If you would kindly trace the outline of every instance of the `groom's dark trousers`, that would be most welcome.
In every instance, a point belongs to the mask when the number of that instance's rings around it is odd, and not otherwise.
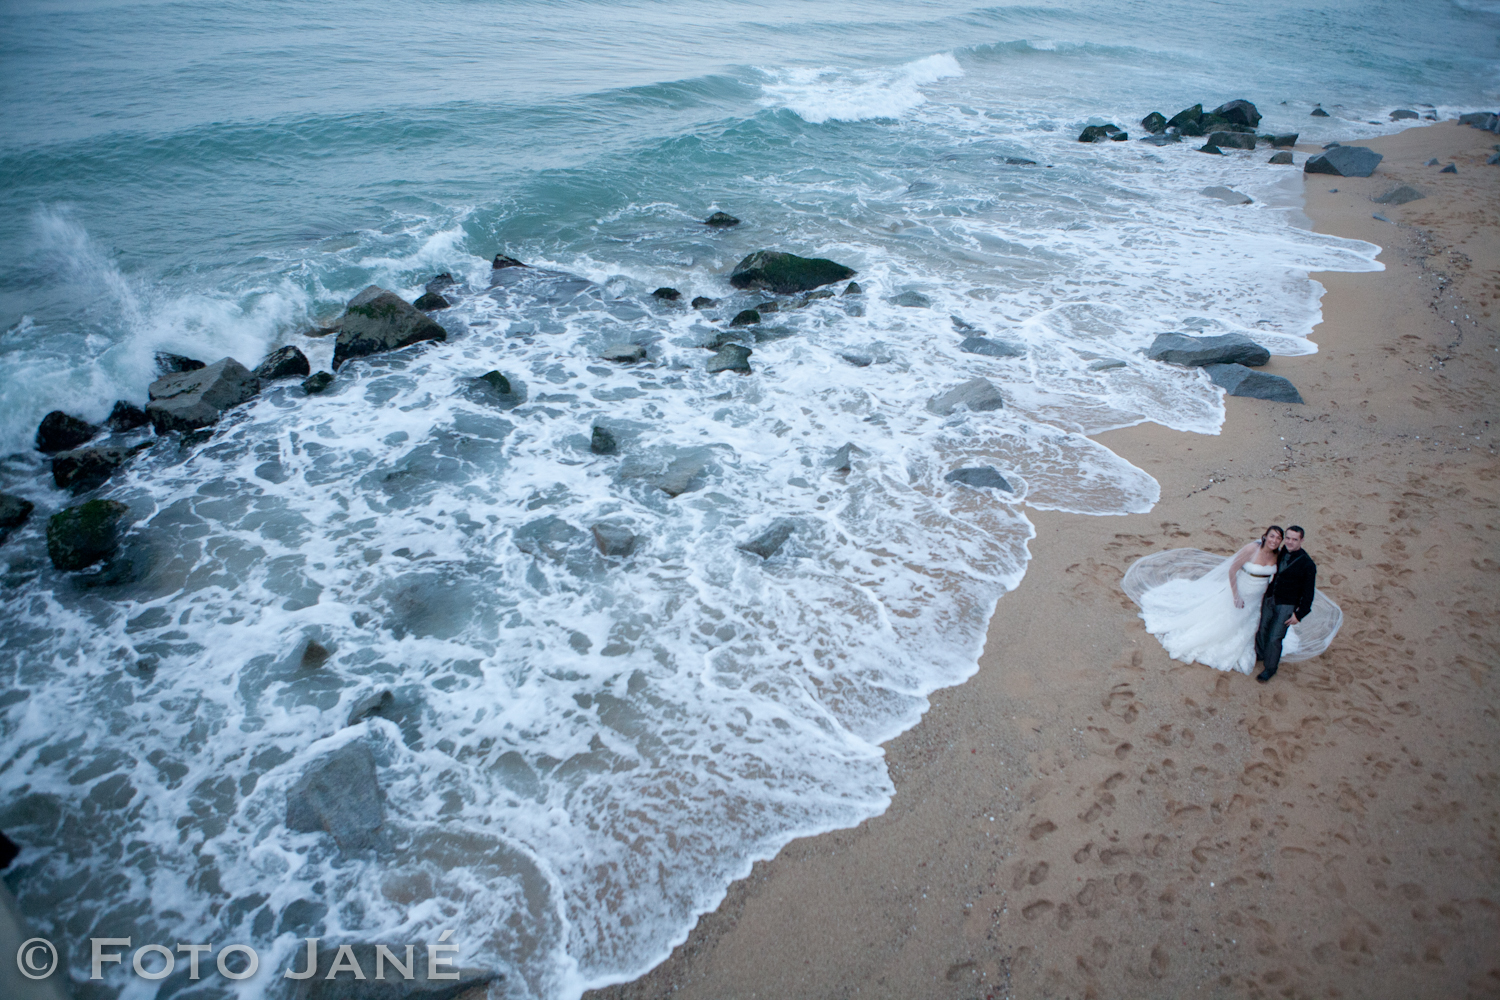
[[[1263,602],[1260,623],[1255,642],[1257,657],[1263,661],[1264,670],[1268,677],[1274,676],[1278,669],[1282,651],[1283,641],[1288,627],[1287,622],[1297,610],[1297,606],[1292,604],[1275,604],[1268,600]]]
[[[1277,573],[1264,594],[1260,623],[1255,642],[1257,657],[1263,661],[1265,678],[1269,679],[1277,672],[1282,654],[1283,641],[1288,627],[1287,621],[1295,614],[1300,622],[1310,613],[1315,594],[1316,565],[1309,555],[1303,550],[1289,556],[1284,554],[1279,560]]]

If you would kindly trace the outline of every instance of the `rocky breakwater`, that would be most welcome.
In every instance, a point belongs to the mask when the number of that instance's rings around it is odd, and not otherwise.
[[[1185,137],[1200,137],[1206,139],[1205,145],[1196,148],[1202,152],[1220,155],[1227,149],[1254,150],[1260,143],[1282,148],[1292,146],[1299,137],[1295,134],[1265,134],[1257,131],[1262,117],[1255,105],[1248,100],[1235,99],[1206,112],[1201,103],[1186,108],[1169,118],[1155,110],[1141,118],[1140,125],[1147,134],[1140,140],[1159,147],[1182,142]],[[1113,124],[1085,126],[1078,138],[1079,142],[1125,141],[1129,134]],[[1286,158],[1278,158],[1272,162],[1291,162]]]
[[[422,341],[445,341],[448,335],[446,330],[422,311],[390,291],[371,284],[349,302],[338,324],[338,332],[332,364],[335,370],[350,359],[396,350]]]
[[[233,358],[225,358],[199,369],[166,375],[152,383],[148,390],[150,401],[146,410],[157,433],[164,434],[173,431],[190,431],[209,426],[217,422],[224,412],[253,398],[261,390],[261,380]]]

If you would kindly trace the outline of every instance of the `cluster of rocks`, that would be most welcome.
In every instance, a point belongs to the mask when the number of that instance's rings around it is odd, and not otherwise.
[[[1256,131],[1262,117],[1253,103],[1239,98],[1221,105],[1209,112],[1204,111],[1202,104],[1196,104],[1179,112],[1170,118],[1154,111],[1144,117],[1139,124],[1147,133],[1141,141],[1160,146],[1181,142],[1186,138],[1205,138],[1205,144],[1197,149],[1201,152],[1221,155],[1226,148],[1252,150],[1261,143],[1280,148],[1296,145],[1297,134],[1264,134]],[[1086,127],[1078,138],[1079,142],[1126,141],[1130,135],[1113,124]],[[1291,163],[1290,153],[1273,155],[1272,163]]]
[[[1286,378],[1253,370],[1267,364],[1271,356],[1268,349],[1242,334],[1195,336],[1173,332],[1158,335],[1145,353],[1151,359],[1185,367],[1198,367],[1230,395],[1297,404],[1304,402],[1295,386]]]

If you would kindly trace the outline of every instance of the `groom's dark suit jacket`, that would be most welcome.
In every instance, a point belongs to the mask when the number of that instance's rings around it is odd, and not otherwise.
[[[1303,621],[1311,610],[1315,594],[1316,564],[1304,549],[1292,554],[1283,554],[1278,561],[1278,569],[1270,586],[1266,592],[1266,601],[1276,605],[1293,605],[1299,621]]]

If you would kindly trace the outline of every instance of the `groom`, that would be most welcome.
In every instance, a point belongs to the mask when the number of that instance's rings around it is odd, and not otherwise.
[[[1316,564],[1302,548],[1304,529],[1293,524],[1285,530],[1282,550],[1274,579],[1264,593],[1260,625],[1255,640],[1257,657],[1263,661],[1264,669],[1255,678],[1262,683],[1268,682],[1277,672],[1282,654],[1283,641],[1288,627],[1304,619],[1311,609],[1315,594]]]

